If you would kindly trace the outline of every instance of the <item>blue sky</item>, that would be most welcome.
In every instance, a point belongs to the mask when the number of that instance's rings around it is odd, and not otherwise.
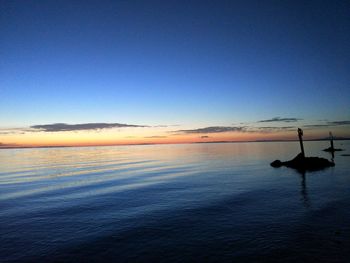
[[[347,1],[15,1],[1,1],[0,70],[0,119],[1,127],[20,127],[61,122],[70,123],[112,122],[150,125],[173,124],[195,127],[218,125],[231,125],[243,122],[253,122],[278,116],[301,118],[307,123],[315,123],[319,120],[339,121],[350,120],[350,5]]]

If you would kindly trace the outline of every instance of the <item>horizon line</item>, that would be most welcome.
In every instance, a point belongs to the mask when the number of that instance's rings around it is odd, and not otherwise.
[[[105,145],[107,144],[84,145],[49,145],[29,146],[21,145],[15,146],[17,145],[11,146],[3,146],[3,148],[0,144],[0,149],[19,149],[42,148],[55,148],[88,147],[104,147],[127,146],[131,146],[154,145],[163,145],[186,144],[203,144],[226,143],[243,143],[266,142],[296,142],[300,140],[296,139],[280,139],[272,140],[266,139],[268,140],[256,140],[234,141],[205,141],[207,142],[201,141],[190,142],[170,143],[171,142],[165,143],[141,143],[119,144],[111,144]],[[302,141],[327,141],[330,139],[328,138],[318,138],[314,139],[305,139]],[[333,138],[334,141],[350,140],[350,137],[345,137],[343,138]]]

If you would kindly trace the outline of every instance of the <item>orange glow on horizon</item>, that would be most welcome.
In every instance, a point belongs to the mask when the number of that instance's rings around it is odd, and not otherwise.
[[[53,132],[29,132],[22,134],[9,134],[0,136],[0,147],[24,147],[69,146],[97,146],[120,145],[151,144],[172,144],[187,143],[233,141],[250,141],[273,140],[297,140],[296,132],[292,131],[276,132],[228,132],[200,134],[196,133],[180,134],[174,134],[163,129],[129,129],[89,131],[75,131]],[[313,139],[324,138],[328,136],[328,128],[320,130],[305,130],[305,134],[304,139]],[[346,131],[339,129],[333,129],[338,136],[346,136]]]
[[[38,133],[28,134],[12,136],[8,136],[7,140],[11,145],[12,141],[14,146],[26,146],[30,147],[43,146],[84,146],[107,145],[119,145],[142,144],[165,144],[188,143],[200,142],[217,141],[238,141],[253,140],[260,136],[236,133],[218,134],[211,134],[204,138],[199,134],[163,135],[148,137],[140,134],[135,136],[127,135],[126,136],[119,134],[117,136],[106,133],[71,132],[58,132],[54,133],[40,132]]]

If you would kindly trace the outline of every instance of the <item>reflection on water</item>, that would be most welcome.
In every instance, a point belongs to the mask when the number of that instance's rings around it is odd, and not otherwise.
[[[249,143],[158,145],[138,146],[25,149],[0,150],[0,262],[99,262],[103,261],[134,262],[179,262],[188,261],[242,262],[300,261],[311,260],[340,262],[350,256],[347,248],[350,244],[350,213],[349,166],[347,157],[335,155],[336,166],[322,171],[300,174],[295,170],[286,168],[274,169],[268,164],[275,159],[288,160],[294,157],[299,150],[298,142],[283,143]],[[328,142],[305,142],[306,156],[331,157],[323,151]],[[343,142],[342,147],[350,149],[350,142]]]
[[[305,173],[304,171],[301,175],[301,190],[302,200],[304,204],[305,207],[310,207],[310,201],[308,195],[306,183],[306,178]]]

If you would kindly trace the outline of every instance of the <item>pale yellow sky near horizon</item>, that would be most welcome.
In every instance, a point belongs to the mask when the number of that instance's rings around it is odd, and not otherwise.
[[[258,129],[254,130],[233,131],[219,132],[180,132],[181,128],[177,127],[125,127],[121,128],[113,128],[93,130],[59,131],[52,132],[44,131],[9,131],[0,133],[0,147],[55,146],[77,146],[100,145],[114,145],[118,144],[127,145],[129,144],[176,143],[209,142],[214,141],[244,141],[267,140],[290,140],[297,139],[296,129],[276,131],[274,130],[259,132]],[[328,137],[329,131],[332,131],[335,137],[345,137],[349,136],[349,129],[340,126],[338,127],[321,127],[312,129],[308,128],[304,128],[304,139],[316,139]]]

